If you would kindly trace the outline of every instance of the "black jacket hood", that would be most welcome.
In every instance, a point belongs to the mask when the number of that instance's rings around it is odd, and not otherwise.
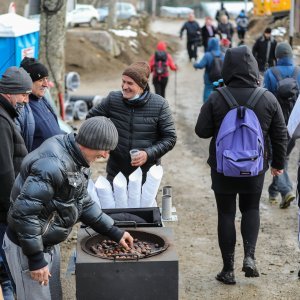
[[[227,50],[225,56],[222,71],[222,76],[226,85],[233,87],[257,87],[259,84],[259,71],[257,62],[252,53],[250,49],[246,46],[239,46],[241,47],[231,48]]]

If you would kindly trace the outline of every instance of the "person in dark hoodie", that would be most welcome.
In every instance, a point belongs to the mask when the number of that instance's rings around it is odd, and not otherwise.
[[[129,175],[139,167],[141,167],[143,174],[143,182],[145,182],[147,173],[151,166],[160,164],[162,155],[164,155],[174,147],[177,139],[174,121],[167,101],[162,97],[149,91],[149,86],[148,82],[150,73],[150,68],[147,62],[141,61],[133,63],[124,70],[122,74],[122,91],[116,91],[112,92],[97,105],[89,111],[87,118],[95,116],[105,116],[111,119],[118,131],[119,135],[119,139],[118,144],[115,150],[111,151],[106,168],[107,172],[107,178],[111,183],[114,177],[120,172],[128,179]],[[130,149],[139,149],[138,155],[131,162]]]
[[[153,74],[153,84],[155,88],[155,93],[163,97],[165,97],[165,90],[168,82],[169,72],[169,68],[173,71],[177,71],[177,66],[176,66],[170,53],[167,52],[167,47],[165,42],[161,41],[157,43],[157,50],[150,58],[149,64],[151,71]]]
[[[242,215],[241,228],[244,250],[243,270],[246,277],[258,277],[259,273],[255,261],[255,252],[260,223],[259,206],[264,180],[264,175],[268,167],[268,156],[266,144],[266,138],[270,137],[272,148],[271,174],[278,177],[283,171],[287,140],[287,132],[281,108],[277,100],[271,92],[265,91],[262,95],[253,109],[260,123],[265,142],[264,165],[263,169],[257,176],[249,177],[229,177],[217,172],[216,149],[216,138],[223,119],[229,110],[229,106],[219,92],[215,91],[210,96],[208,100],[202,107],[196,124],[195,131],[200,138],[212,138],[210,143],[208,163],[211,168],[212,187],[216,199],[218,214],[218,234],[219,244],[223,260],[223,267],[216,279],[226,284],[235,284],[234,267],[234,256],[236,240],[235,218],[236,210],[236,197],[239,196],[239,207]],[[225,56],[222,73],[225,84],[239,105],[245,105],[253,92],[259,85],[259,72],[257,63],[249,48],[245,46],[228,49]]]
[[[213,65],[213,63],[214,57],[218,57],[222,59],[223,61],[224,56],[222,52],[220,51],[219,40],[216,38],[210,38],[208,42],[208,50],[204,55],[202,59],[197,63],[194,64],[194,68],[197,69],[201,69],[205,68],[204,77],[204,84],[205,84],[203,96],[203,102],[205,103],[213,90],[213,83],[211,79],[210,78],[209,74]],[[220,73],[220,78],[218,79],[221,79],[221,75]]]

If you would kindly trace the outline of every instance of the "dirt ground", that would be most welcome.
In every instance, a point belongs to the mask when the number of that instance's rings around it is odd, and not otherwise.
[[[176,123],[178,138],[175,148],[163,158],[164,175],[161,185],[173,185],[173,203],[177,210],[178,222],[169,223],[165,225],[173,228],[175,236],[175,243],[179,258],[179,300],[218,299],[299,299],[299,281],[297,274],[300,267],[300,260],[297,239],[297,207],[295,202],[287,209],[281,210],[278,205],[272,205],[268,203],[267,187],[271,179],[270,172],[266,174],[265,186],[261,200],[261,224],[256,255],[257,263],[261,276],[257,278],[245,278],[242,270],[243,250],[241,236],[239,232],[241,215],[237,212],[236,220],[237,236],[235,273],[237,282],[236,286],[225,286],[214,279],[215,275],[222,269],[222,263],[217,238],[217,214],[215,201],[211,189],[210,170],[206,162],[208,151],[209,140],[199,139],[194,133],[194,128],[199,111],[202,104],[203,82],[203,71],[195,71],[188,61],[185,46],[184,40],[179,43],[179,48],[174,56],[179,69],[177,76],[172,72],[168,85],[166,97],[172,109]],[[121,69],[113,75],[106,79],[104,75],[82,82],[79,93],[106,95],[109,91],[120,88]],[[152,24],[153,31],[177,35],[182,22],[176,21],[158,20]],[[67,276],[63,275],[64,299],[69,300],[75,300],[75,275]],[[65,273],[67,260],[76,239],[76,231],[72,238],[62,245],[63,261],[62,269]],[[295,187],[299,145],[297,145],[292,154],[290,161],[290,175]],[[92,168],[94,178],[101,174],[105,174],[105,163],[96,163]],[[159,206],[161,202],[161,191],[157,198]]]

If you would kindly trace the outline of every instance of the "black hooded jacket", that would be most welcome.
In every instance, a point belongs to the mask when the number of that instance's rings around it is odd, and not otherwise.
[[[278,102],[272,93],[266,91],[261,97],[254,109],[261,126],[265,143],[265,156],[263,173],[267,170],[269,156],[267,150],[267,141],[269,136],[272,146],[273,156],[271,166],[276,169],[284,169],[284,159],[286,154],[287,136],[287,132],[282,111]],[[241,105],[245,105],[253,91],[258,85],[259,73],[257,63],[248,47],[242,46],[243,47],[232,48],[227,50],[223,64],[222,75],[225,83],[236,100]],[[208,163],[212,169],[217,169],[215,141],[223,119],[229,110],[229,107],[224,98],[217,92],[213,92],[206,103],[202,106],[195,129],[196,134],[201,138],[212,138],[210,145]]]

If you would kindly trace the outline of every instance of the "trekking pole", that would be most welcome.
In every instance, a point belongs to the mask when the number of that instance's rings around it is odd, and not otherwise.
[[[175,77],[174,84],[175,82],[174,93],[174,115],[176,118],[177,108],[177,70],[175,70]]]

